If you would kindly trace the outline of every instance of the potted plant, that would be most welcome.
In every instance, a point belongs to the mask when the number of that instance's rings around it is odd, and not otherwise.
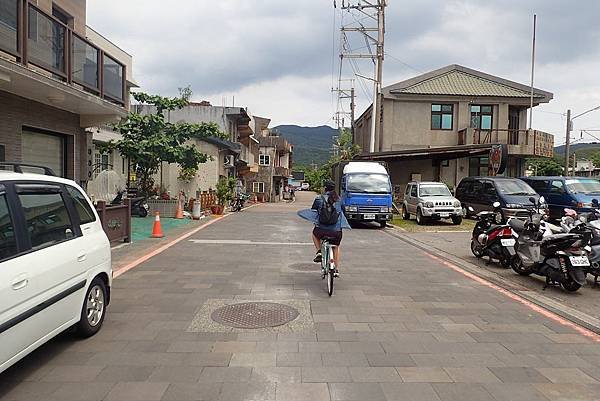
[[[217,183],[216,188],[217,204],[210,207],[213,214],[222,215],[224,210],[226,203],[231,200],[233,196],[233,192],[236,184],[235,178],[231,177],[227,178],[221,177]]]

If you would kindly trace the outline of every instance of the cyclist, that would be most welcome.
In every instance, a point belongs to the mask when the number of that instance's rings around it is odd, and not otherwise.
[[[333,249],[333,256],[336,268],[335,276],[339,276],[340,246],[342,238],[342,228],[350,228],[350,227],[343,213],[340,199],[335,189],[335,183],[329,180],[324,183],[324,194],[317,197],[314,201],[311,208],[317,212],[317,217],[314,222],[315,226],[312,233],[312,237],[316,250],[316,255],[314,259],[314,263],[320,263],[322,259],[320,243],[321,239],[326,237],[329,238],[332,245],[336,245]],[[323,214],[327,213],[327,204],[331,207],[328,209],[337,211],[337,219],[333,218],[328,220],[336,220],[335,222],[328,224],[321,223]]]

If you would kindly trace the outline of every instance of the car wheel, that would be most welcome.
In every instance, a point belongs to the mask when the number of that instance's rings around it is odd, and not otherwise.
[[[416,218],[417,224],[422,225],[426,223],[425,218],[422,214],[421,209],[418,209],[417,212]]]
[[[380,221],[379,223],[381,228],[386,228],[387,226],[387,222],[385,221]]]
[[[85,296],[81,312],[80,320],[77,326],[78,333],[83,337],[90,337],[97,333],[100,329],[104,321],[106,309],[107,291],[104,281],[98,277],[96,277],[89,286]]]
[[[410,220],[410,214],[407,209],[405,205],[403,205],[402,210],[402,218],[405,220]]]

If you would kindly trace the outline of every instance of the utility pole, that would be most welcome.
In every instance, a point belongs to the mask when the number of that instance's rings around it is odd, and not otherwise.
[[[351,59],[371,59],[374,63],[374,86],[370,140],[370,144],[369,149],[370,153],[375,152],[375,145],[376,139],[380,137],[381,131],[382,111],[383,107],[381,95],[384,54],[385,14],[385,8],[387,5],[387,0],[342,0],[341,10],[360,12],[364,17],[357,21],[358,26],[342,26],[342,41],[347,40],[346,34],[349,32],[357,32],[363,35],[370,53],[353,53],[346,42],[342,44],[342,50],[340,56],[340,63],[342,63],[344,58]],[[377,22],[377,27],[372,26],[368,27],[361,22],[363,20]],[[375,54],[371,50],[371,46],[375,47]]]
[[[535,60],[536,36],[536,25],[537,17],[534,13],[533,20],[533,32],[532,49],[531,72],[531,88],[530,99],[529,122],[529,129],[532,130],[533,107],[534,99],[534,82]]]
[[[570,108],[568,111],[567,109],[567,116],[566,121],[567,119],[566,128],[566,135],[565,156],[565,176],[569,176],[570,146],[570,134],[572,127],[571,112]]]
[[[337,129],[346,127],[344,119],[344,116],[349,115],[350,119],[350,126],[352,133],[354,132],[355,110],[355,88],[353,84],[350,89],[343,89],[339,85],[337,89],[332,89],[332,91],[338,93],[338,100],[350,100],[350,112],[339,111],[335,113],[334,119],[336,122]]]

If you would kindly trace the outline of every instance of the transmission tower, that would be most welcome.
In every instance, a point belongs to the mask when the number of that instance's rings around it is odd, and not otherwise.
[[[340,78],[341,80],[342,64],[346,58],[351,64],[355,63],[355,59],[371,59],[374,65],[374,78],[362,76],[355,72],[359,77],[373,81],[374,85],[373,93],[372,121],[369,148],[370,153],[375,152],[375,140],[380,137],[383,104],[381,95],[384,53],[385,19],[385,9],[387,5],[387,0],[342,0],[340,9],[352,15],[353,21],[347,25],[342,24],[341,31],[340,62]],[[349,36],[361,35],[365,42],[368,53],[353,51]],[[338,96],[342,96],[341,90]]]

